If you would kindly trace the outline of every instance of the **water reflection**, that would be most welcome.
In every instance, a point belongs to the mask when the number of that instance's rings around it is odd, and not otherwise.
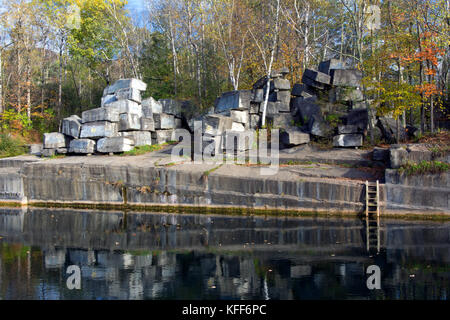
[[[375,250],[367,251],[369,238],[366,220],[352,219],[235,217],[221,216],[157,214],[37,209],[1,209],[0,214],[0,299],[447,299],[450,286],[450,223],[414,222],[381,220],[377,234]],[[366,268],[374,264],[380,266],[382,273],[382,290],[371,291],[366,288]],[[66,269],[71,265],[79,265],[81,270],[82,290],[68,290]]]

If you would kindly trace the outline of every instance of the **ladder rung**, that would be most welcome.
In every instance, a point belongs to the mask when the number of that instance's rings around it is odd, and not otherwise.
[[[380,213],[379,198],[380,191],[379,186],[379,181],[373,182],[366,181],[365,185],[366,187],[366,215],[379,215]]]

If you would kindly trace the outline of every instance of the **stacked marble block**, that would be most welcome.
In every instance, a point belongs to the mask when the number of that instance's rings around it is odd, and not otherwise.
[[[256,108],[253,109],[255,113],[257,111],[258,118],[262,117],[264,105],[264,100],[268,90],[269,90],[269,95],[266,110],[266,122],[272,125],[273,128],[285,128],[293,126],[294,120],[290,112],[291,89],[291,85],[288,79],[285,78],[289,71],[286,67],[280,70],[272,72],[268,88],[267,83],[267,77],[264,77],[257,81],[253,86],[253,91],[254,95],[257,100]]]
[[[151,145],[152,141],[151,131],[155,131],[151,109],[146,106],[141,105],[141,92],[145,91],[147,86],[144,82],[136,79],[121,79],[105,88],[101,102],[101,107],[83,112],[81,118],[76,115],[63,119],[59,133],[44,133],[44,149],[42,155],[47,156],[69,153],[90,155],[95,152],[104,153],[116,153],[130,151],[134,146]]]
[[[93,150],[100,153],[116,153],[130,151],[136,146],[151,144],[151,137],[150,130],[155,130],[151,127],[145,128],[140,124],[145,120],[152,121],[151,113],[145,112],[141,104],[141,92],[145,91],[147,86],[144,82],[136,79],[122,79],[105,88],[101,102],[101,108],[87,110],[82,113],[82,126],[79,138],[71,142],[70,153],[84,153],[91,154]]]
[[[148,98],[143,104],[148,105],[152,112],[155,125],[155,129],[152,133],[152,140],[153,144],[160,144],[176,140],[175,133],[176,129],[182,128],[182,122],[181,113],[183,106],[183,102],[175,100],[169,99],[162,99],[157,101],[152,98]]]
[[[306,69],[304,72],[301,84],[295,84],[292,91],[293,98],[292,103],[292,109],[303,125],[303,130],[310,133],[313,136],[321,138],[332,138],[334,147],[360,147],[363,143],[363,136],[367,130],[368,122],[368,113],[361,88],[362,73],[358,70],[347,67],[344,62],[334,59],[320,62],[318,70]],[[325,103],[327,108],[339,115],[341,121],[336,132],[324,118],[324,113],[321,107]]]
[[[250,136],[249,130],[254,130],[260,128],[263,112],[265,95],[268,90],[269,98],[266,110],[266,122],[271,124],[273,128],[281,129],[282,133],[282,140],[285,145],[292,146],[309,143],[310,139],[309,134],[303,132],[294,126],[295,120],[291,113],[291,86],[289,81],[284,77],[289,73],[285,68],[272,73],[268,84],[267,77],[263,77],[256,82],[251,90],[244,90],[228,92],[223,94],[216,100],[215,107],[215,114],[210,114],[203,117],[203,124],[202,128],[203,140],[203,144],[211,147],[204,151],[216,154],[225,150],[234,150],[234,153],[238,155],[244,153],[254,147],[256,140],[250,141],[248,137]]]

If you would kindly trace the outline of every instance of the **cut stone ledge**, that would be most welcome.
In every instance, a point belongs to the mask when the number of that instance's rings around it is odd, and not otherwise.
[[[119,129],[118,129],[120,132],[125,131],[129,131],[140,130],[141,128],[141,123],[139,115],[131,113],[121,113],[119,117]]]
[[[69,151],[71,153],[86,154],[90,154],[94,153],[95,149],[96,142],[94,140],[86,139],[75,139],[70,142],[70,146]]]
[[[112,137],[108,138],[103,138],[97,141],[97,151],[101,153],[118,153],[130,151],[134,148],[134,142],[132,139],[125,137]]]
[[[132,88],[141,91],[145,91],[147,87],[147,84],[142,81],[137,79],[132,78],[130,79],[120,79],[118,80],[113,84],[109,86],[104,89],[103,96],[116,93],[118,90],[128,88]]]
[[[81,129],[80,138],[91,138],[96,139],[94,138],[112,137],[118,135],[118,125],[119,124],[105,121],[99,121],[97,122],[92,122],[83,124]]]
[[[333,139],[333,146],[336,147],[361,147],[363,144],[363,136],[360,134],[343,134],[341,135],[335,136]]]
[[[62,120],[62,123],[61,132],[66,135],[74,138],[78,138],[81,130],[82,122],[81,124],[81,119],[78,115],[73,115],[69,117]]]
[[[118,122],[119,122],[119,114],[118,110],[111,108],[95,108],[97,109],[93,109],[82,112],[82,122],[84,123],[101,121]]]
[[[139,146],[152,145],[152,139],[151,132],[147,131],[131,131],[127,132],[122,132],[120,136],[131,139],[134,141],[134,146]]]
[[[70,138],[69,138],[62,133],[54,132],[52,133],[44,133],[44,137],[43,141],[44,149],[46,149],[67,148],[68,145],[70,141]]]

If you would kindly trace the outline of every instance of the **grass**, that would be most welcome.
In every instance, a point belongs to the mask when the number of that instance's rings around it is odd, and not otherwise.
[[[318,164],[317,162],[315,163],[311,161],[300,161],[288,160],[288,161],[280,163],[282,165],[307,165]]]
[[[448,145],[436,145],[429,148],[429,149],[432,153],[433,158],[437,158],[440,157],[445,156],[450,153],[450,146]]]
[[[325,118],[328,123],[329,123],[331,127],[337,127],[340,123],[341,125],[340,115],[336,114],[327,114]]]
[[[171,167],[176,165],[176,163],[172,162],[169,163],[164,165],[166,167]]]
[[[49,159],[47,160],[54,159],[61,159],[66,157],[66,155],[62,154],[56,154],[58,155],[53,155],[46,159]]]
[[[450,169],[450,164],[444,162],[436,161],[424,161],[417,163],[409,162],[401,167],[398,171],[402,174],[405,174],[409,176],[415,175],[428,174],[436,174],[446,172]]]
[[[0,158],[11,157],[20,155],[28,153],[28,149],[24,142],[19,138],[10,136],[11,135],[4,134],[0,134]]]
[[[331,140],[327,139],[319,138],[318,137],[316,141],[311,141],[310,144],[311,146],[316,148],[321,151],[331,150],[334,149],[333,145]]]
[[[217,170],[223,166],[223,164],[220,164],[220,165],[204,172],[203,175],[204,176],[206,177],[213,172]]]
[[[129,151],[119,154],[122,156],[137,156],[152,152],[158,151],[162,149],[166,146],[171,144],[170,142],[166,142],[166,143],[154,145],[150,145],[138,146]]]

